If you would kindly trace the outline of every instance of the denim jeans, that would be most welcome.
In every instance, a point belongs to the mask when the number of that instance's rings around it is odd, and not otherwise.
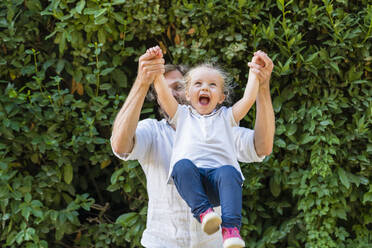
[[[191,211],[196,219],[200,222],[199,215],[209,208],[217,206],[221,206],[222,216],[222,227],[236,227],[240,229],[241,223],[242,195],[242,178],[239,172],[231,165],[227,165],[216,168],[199,168],[191,161],[187,159],[182,159],[175,164],[171,176],[180,195],[186,202],[191,209]]]

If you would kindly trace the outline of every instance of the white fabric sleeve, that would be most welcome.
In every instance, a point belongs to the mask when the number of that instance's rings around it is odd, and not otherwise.
[[[129,153],[118,154],[112,149],[114,155],[121,159],[126,161],[131,160],[136,160],[143,161],[149,152],[149,150],[151,147],[153,140],[155,136],[155,127],[151,124],[156,120],[146,119],[139,122],[136,129],[134,141],[134,145],[132,151]],[[111,146],[112,148],[112,144],[111,142]]]
[[[180,118],[182,123],[182,119],[186,116],[187,112],[188,110],[189,112],[189,107],[186,105],[184,105],[178,104],[177,110],[175,114],[172,119],[169,120],[169,124],[174,125],[176,128]]]
[[[223,113],[224,117],[224,118],[228,120],[230,125],[232,126],[230,127],[235,127],[239,126],[239,123],[236,123],[236,122],[233,115],[232,108],[233,107],[227,107],[229,108],[223,107],[222,108]]]
[[[254,142],[254,131],[250,129],[242,127],[233,127],[233,133],[236,149],[238,161],[247,163],[256,162],[262,162],[265,157],[266,156],[258,156],[255,149]]]

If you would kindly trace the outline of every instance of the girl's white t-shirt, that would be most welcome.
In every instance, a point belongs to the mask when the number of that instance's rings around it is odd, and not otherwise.
[[[198,168],[217,168],[226,165],[232,165],[238,170],[244,181],[244,178],[239,165],[233,132],[233,127],[239,126],[234,119],[231,107],[222,107],[207,115],[201,115],[193,108],[189,105],[179,105],[174,116],[169,122],[176,127],[176,134],[171,158],[170,169],[168,179],[168,183],[174,166],[176,162],[182,159],[190,159]]]
[[[205,234],[201,229],[201,225],[193,216],[189,208],[179,194],[174,184],[165,184],[169,173],[170,158],[174,144],[175,132],[169,124],[164,119],[160,121],[152,119],[146,119],[139,122],[136,130],[134,147],[131,153],[127,154],[118,154],[113,151],[116,156],[126,161],[131,160],[138,160],[143,170],[146,177],[146,188],[148,195],[147,221],[145,229],[142,236],[141,243],[144,247],[179,248],[211,248],[222,247],[222,235],[220,231],[212,235]],[[258,156],[254,147],[254,131],[243,127],[234,127],[233,132],[235,149],[237,150],[238,160],[246,163],[261,162],[265,157]],[[220,214],[220,207],[213,209]],[[128,166],[129,162],[125,162],[122,166]]]

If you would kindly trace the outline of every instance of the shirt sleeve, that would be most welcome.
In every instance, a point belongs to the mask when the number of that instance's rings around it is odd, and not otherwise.
[[[266,156],[258,156],[255,149],[254,142],[254,132],[253,130],[242,127],[234,127],[233,129],[233,133],[236,149],[238,161],[247,163],[258,162],[262,162],[265,157]]]
[[[155,129],[154,125],[152,125],[153,120],[149,119],[145,119],[145,120],[140,121],[137,126],[134,141],[134,145],[132,151],[129,153],[118,154],[112,149],[114,155],[121,159],[126,161],[131,160],[136,160],[143,161],[151,148],[152,143],[155,136]],[[111,146],[112,148],[112,144],[111,142]]]
[[[228,107],[228,108],[223,106],[222,108],[221,106],[222,110],[222,115],[223,113],[224,117],[228,122],[231,127],[238,127],[239,125],[239,123],[236,123],[236,122],[233,115],[232,108],[233,107]]]
[[[178,104],[177,110],[175,114],[172,119],[169,120],[169,124],[174,125],[176,127],[177,127],[177,123],[182,122],[182,119],[184,119],[186,115],[189,110],[188,106],[184,105]]]

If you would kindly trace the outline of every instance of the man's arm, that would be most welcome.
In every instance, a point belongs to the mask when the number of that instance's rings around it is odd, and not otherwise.
[[[162,58],[158,58],[149,54],[145,54],[140,57],[137,77],[133,86],[123,106],[117,115],[114,122],[111,141],[113,149],[117,154],[129,153],[133,150],[135,130],[136,130],[144,100],[151,84],[154,80],[155,76],[164,73],[164,61]]]
[[[257,155],[261,156],[265,155],[270,155],[272,151],[274,139],[275,127],[275,117],[271,99],[270,90],[270,79],[273,68],[273,63],[271,60],[264,52],[259,51],[254,54],[259,57],[264,61],[265,65],[263,68],[257,65],[252,65],[249,67],[259,69],[260,71],[258,75],[260,82],[259,90],[257,95],[256,104],[256,120],[254,130],[254,143]]]

